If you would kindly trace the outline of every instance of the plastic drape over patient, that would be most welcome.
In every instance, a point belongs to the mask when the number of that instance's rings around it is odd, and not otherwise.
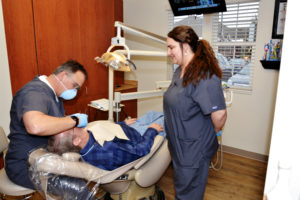
[[[31,165],[29,169],[29,173],[31,177],[30,177],[35,187],[45,199],[68,200],[79,200],[83,199],[86,200],[90,199],[94,199],[94,195],[97,193],[99,183],[96,184],[91,190],[88,188],[89,182],[79,178],[61,175],[54,174],[45,172],[40,172],[38,167],[41,163],[45,163],[50,164],[51,168],[54,168],[62,174],[66,173],[68,169],[64,162],[59,161],[63,158],[58,155],[49,153],[35,160],[35,164]],[[67,165],[71,165],[75,161],[70,161]]]
[[[107,121],[91,122],[92,126],[88,126],[88,130],[77,128],[58,134],[49,139],[48,149],[43,151],[47,153],[34,161],[30,168],[30,172],[31,178],[35,186],[46,198],[61,199],[93,199],[93,196],[97,191],[99,183],[89,190],[88,188],[89,182],[76,177],[81,177],[74,174],[74,177],[64,176],[68,169],[72,171],[73,163],[79,159],[86,164],[91,164],[103,170],[112,170],[139,158],[149,153],[155,137],[158,133],[165,135],[162,131],[163,119],[162,113],[160,117],[149,118],[149,121],[143,120],[143,123],[137,122],[132,124],[136,125],[136,130],[123,122],[109,126],[118,126],[121,132],[116,133],[118,129],[111,128],[104,130],[103,127]],[[57,173],[50,173],[40,172],[39,167],[43,163],[47,163],[47,167],[53,172],[53,167]],[[114,134],[117,136],[99,139],[106,130],[105,135]],[[161,125],[150,123],[159,119],[161,120]],[[143,127],[148,123],[146,130],[138,128],[138,123]],[[115,130],[115,133],[107,133],[108,130]],[[147,116],[148,113],[143,117]]]
[[[75,165],[75,163],[80,159],[80,155],[74,152],[79,152],[79,148],[77,148],[72,145],[73,135],[66,132],[64,132],[52,137],[49,140],[48,149],[39,149],[31,153],[35,155],[34,162],[30,161],[31,165],[29,169],[29,172],[31,180],[36,189],[43,195],[45,199],[70,200],[77,199],[79,200],[84,199],[94,199],[94,195],[97,191],[99,187],[93,187],[90,191],[88,187],[89,182],[79,178],[67,176],[64,176],[64,174],[69,174],[68,171],[72,170],[71,166]],[[41,157],[35,154],[43,153]],[[51,173],[54,168],[57,173]],[[73,153],[63,153],[65,152],[69,152],[74,151]],[[32,156],[30,154],[29,158],[30,160]],[[41,167],[44,170],[40,170]]]

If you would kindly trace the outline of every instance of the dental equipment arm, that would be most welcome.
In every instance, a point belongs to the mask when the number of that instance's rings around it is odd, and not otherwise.
[[[117,27],[117,36],[111,39],[111,46],[108,48],[107,53],[109,53],[114,47],[119,46],[124,47],[126,52],[119,50],[112,52],[113,53],[120,53],[127,54],[127,60],[131,59],[130,58],[130,54],[131,52],[128,47],[125,43],[125,38],[121,37],[121,29],[125,31],[130,32],[134,34],[154,41],[162,44],[166,44],[166,38],[146,31],[130,26],[124,24],[120,22],[116,21],[115,24],[116,29]],[[113,74],[114,72],[112,67],[109,67],[109,108],[108,119],[109,121],[113,121],[113,82],[114,82],[113,78]],[[159,56],[166,56],[166,52],[148,51],[141,51],[135,50],[137,51],[132,51],[134,52],[138,55]],[[116,62],[113,62],[113,64],[122,64],[122,66],[126,62],[120,61]],[[101,62],[104,63],[99,57],[94,58],[97,62]],[[107,64],[111,65],[109,64],[111,63],[106,63]]]
[[[162,96],[165,91],[169,86],[171,82],[172,81],[157,81],[156,84],[156,90],[143,91],[139,92],[135,92],[125,93],[115,92],[115,96],[116,114],[116,120],[118,123],[119,118],[120,104],[121,101],[125,101],[128,100],[145,98],[156,97]]]
[[[162,96],[164,92],[163,90],[159,89],[158,90],[154,90],[138,92],[123,93],[123,94],[119,92],[115,92],[115,97],[116,115],[116,122],[119,122],[120,103],[122,101],[136,99],[144,98],[155,97]]]
[[[115,27],[117,27],[117,38],[120,38],[120,32],[122,28],[125,31],[127,31],[137,35],[163,44],[166,44],[166,38],[156,34],[150,32],[144,31],[146,30],[139,29],[135,27],[130,26],[118,21],[115,22]]]
[[[129,51],[131,55],[140,56],[152,56],[165,57],[167,56],[167,52],[155,51],[151,51],[135,50],[129,50]],[[116,50],[115,52],[121,53],[123,54],[127,54],[127,51],[123,50]]]

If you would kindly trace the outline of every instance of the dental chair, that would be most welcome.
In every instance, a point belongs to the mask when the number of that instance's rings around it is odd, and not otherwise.
[[[29,199],[35,191],[21,186],[17,185],[10,181],[8,177],[4,168],[3,167],[0,171],[0,183],[1,181],[0,188],[0,199],[5,199],[5,196],[23,196],[23,199]],[[0,125],[0,153],[3,153],[3,158],[4,156],[4,151],[7,149],[8,145],[8,140],[6,135],[2,127]]]
[[[167,141],[162,135],[157,135],[154,140],[150,153],[132,162],[111,171],[101,169],[79,160],[81,156],[77,153],[70,152],[62,154],[61,156],[53,153],[50,153],[46,150],[42,148],[36,150],[31,153],[29,157],[29,162],[31,166],[34,166],[38,172],[42,172],[60,175],[65,175],[73,177],[85,179],[88,182],[100,183],[100,187],[107,192],[106,199],[111,199],[115,200],[117,199],[128,200],[153,199],[164,200],[164,194],[155,184],[160,178],[170,164],[171,158],[168,149]],[[47,185],[47,177],[41,185]],[[46,193],[46,187],[42,190]],[[96,121],[91,124],[100,123]],[[47,194],[45,194],[47,199],[51,199],[51,197],[47,198]]]

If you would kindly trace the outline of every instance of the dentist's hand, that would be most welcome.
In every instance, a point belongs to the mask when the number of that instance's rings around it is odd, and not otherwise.
[[[88,115],[80,113],[75,113],[77,114],[73,114],[69,116],[74,116],[78,118],[79,119],[79,123],[78,123],[77,127],[81,127],[83,128],[87,126],[88,120]]]

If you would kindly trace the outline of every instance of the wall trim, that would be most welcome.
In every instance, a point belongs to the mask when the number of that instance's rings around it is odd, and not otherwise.
[[[257,160],[263,162],[268,162],[268,156],[266,155],[260,154],[253,152],[248,151],[236,148],[224,145],[222,146],[223,152],[224,152],[240,156],[245,157],[251,159]]]

